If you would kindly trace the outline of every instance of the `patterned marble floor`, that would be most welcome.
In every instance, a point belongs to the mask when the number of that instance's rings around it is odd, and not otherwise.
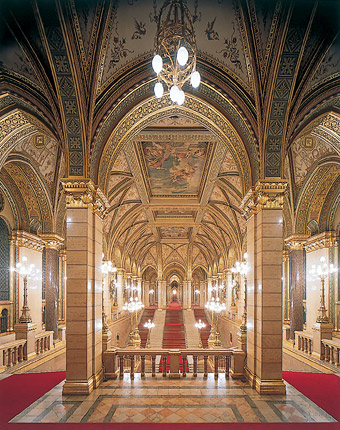
[[[226,381],[221,374],[216,382],[211,374],[206,381],[202,375],[195,379],[189,376],[185,379],[179,380],[163,379],[160,375],[155,378],[148,377],[142,380],[139,374],[135,374],[135,380],[131,382],[128,373],[123,380],[112,380],[105,382],[88,396],[62,396],[62,382],[14,418],[11,422],[24,423],[40,422],[45,423],[112,422],[146,422],[179,423],[246,422],[336,422],[333,418],[287,383],[287,396],[260,396],[245,383],[231,379]]]

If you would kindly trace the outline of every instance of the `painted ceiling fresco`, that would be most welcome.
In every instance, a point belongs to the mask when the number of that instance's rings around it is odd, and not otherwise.
[[[150,183],[153,196],[160,195],[197,195],[200,187],[208,146],[206,142],[188,143],[143,142],[142,145]]]
[[[162,239],[163,238],[187,238],[188,236],[189,229],[187,228],[181,227],[177,227],[173,226],[175,227],[161,227],[160,230]]]

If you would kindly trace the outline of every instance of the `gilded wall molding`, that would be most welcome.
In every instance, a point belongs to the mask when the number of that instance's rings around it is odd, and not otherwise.
[[[54,233],[44,233],[46,234],[41,234],[40,236],[44,242],[47,249],[51,249],[60,250],[61,246],[63,245],[64,239],[64,238]]]
[[[256,183],[254,187],[250,188],[241,203],[240,208],[244,217],[248,219],[253,215],[257,213],[263,209],[283,209],[284,194],[287,187],[288,181],[280,178],[281,179],[269,181],[261,180]]]
[[[93,212],[97,214],[103,219],[106,215],[110,206],[108,201],[106,197],[102,191],[89,179],[83,179],[75,180],[66,178],[61,180],[66,200],[66,208],[90,208]]]
[[[309,236],[308,234],[293,234],[288,237],[284,240],[285,242],[286,247],[290,250],[302,250],[304,247]]]
[[[17,230],[12,232],[11,245],[16,245],[14,246],[21,247],[36,250],[42,252],[44,248],[44,242],[40,237],[28,232],[19,230]]]
[[[335,231],[326,231],[314,236],[310,237],[307,241],[305,248],[307,253],[310,252],[320,249],[336,247],[338,244],[336,233]]]

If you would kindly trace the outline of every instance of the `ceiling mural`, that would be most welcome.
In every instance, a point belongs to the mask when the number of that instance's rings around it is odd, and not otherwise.
[[[179,227],[174,227],[176,226],[172,227],[162,227],[160,228],[161,238],[188,238],[189,232],[189,228]]]
[[[159,195],[197,195],[202,181],[202,176],[207,156],[208,143],[203,142],[191,143],[193,142],[173,143],[143,142],[142,146],[148,173],[152,195],[156,196]]]

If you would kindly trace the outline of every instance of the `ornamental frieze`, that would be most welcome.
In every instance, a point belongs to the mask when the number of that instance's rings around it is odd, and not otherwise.
[[[94,212],[103,218],[107,213],[109,207],[109,203],[103,192],[89,179],[72,180],[66,179],[61,180],[66,200],[66,208],[90,208]]]
[[[261,180],[257,182],[255,186],[250,189],[249,190],[242,201],[240,207],[243,213],[243,216],[247,219],[258,212],[263,209],[283,209],[284,194],[288,184],[287,180],[281,178],[276,181],[270,181]]]

